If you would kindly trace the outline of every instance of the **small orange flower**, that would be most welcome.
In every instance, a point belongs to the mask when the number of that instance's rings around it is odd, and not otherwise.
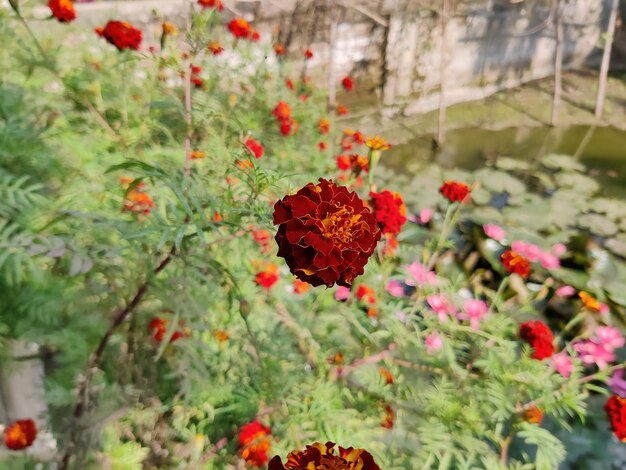
[[[357,131],[352,134],[352,138],[355,144],[360,145],[364,144],[365,142],[365,138],[363,134],[361,132]]]
[[[195,150],[191,152],[190,157],[193,160],[200,159],[204,159],[206,156],[205,152],[197,150]]]
[[[154,340],[159,343],[164,340],[169,328],[169,320],[158,317],[154,317],[148,324],[148,328],[152,333]],[[175,331],[172,335],[169,342],[172,343],[181,338],[187,337],[190,335],[184,329]],[[179,326],[183,327],[183,322],[179,320]]]
[[[262,287],[267,290],[271,289],[274,284],[279,280],[278,267],[272,263],[268,263],[263,271],[258,272],[255,277],[256,283]]]
[[[326,361],[330,364],[334,364],[339,365],[343,364],[344,360],[344,355],[340,352],[338,352],[333,355],[329,356]]]
[[[385,416],[380,425],[384,428],[389,429],[393,428],[395,420],[395,414],[392,407],[388,404],[386,404],[384,408],[385,410]]]
[[[524,420],[532,424],[541,424],[544,415],[542,411],[538,407],[532,406],[524,411]]]
[[[63,23],[67,22],[68,23],[74,20],[76,17],[75,9],[72,0],[49,0],[48,5],[51,10],[52,14],[58,21]]]
[[[307,292],[309,290],[310,286],[311,285],[306,282],[302,281],[298,279],[295,279],[293,285],[295,294],[303,294]]]
[[[262,467],[266,465],[269,459],[268,453],[270,448],[270,428],[262,425],[257,419],[241,427],[239,433],[238,439],[242,458],[250,465],[257,467]]]
[[[366,146],[373,150],[387,150],[391,148],[391,144],[390,144],[383,138],[377,135],[376,136],[368,137],[365,142]]]
[[[175,25],[169,22],[165,21],[162,25],[163,34],[166,35],[173,35],[177,34],[178,31]]]
[[[148,215],[155,206],[154,202],[149,195],[136,188],[127,192],[125,198],[122,211],[128,211],[140,214]]]
[[[394,381],[392,373],[387,369],[383,367],[380,367],[379,370],[380,375],[384,378],[387,385],[390,385],[394,383]]]
[[[224,49],[219,41],[214,41],[209,44],[208,49],[214,56],[216,56],[220,54],[224,51]]]
[[[220,10],[221,12],[224,8],[224,6],[222,0],[198,0],[198,3],[201,7],[206,8],[217,8],[219,12]]]
[[[584,307],[589,310],[597,313],[601,312],[601,303],[595,298],[588,293],[584,291],[580,291],[578,295],[582,302]]]
[[[274,51],[277,56],[281,56],[285,54],[285,49],[284,45],[280,43],[277,43],[273,45]]]
[[[230,336],[228,332],[229,331],[221,330],[216,330],[214,333],[214,337],[216,338],[218,342],[223,343],[229,340]]]
[[[506,250],[501,256],[501,261],[507,272],[511,273],[515,273],[524,278],[528,278],[530,274],[531,269],[529,260],[516,252],[512,250]]]
[[[323,141],[322,141],[318,143],[318,147],[320,151],[324,151],[327,150],[328,146],[327,142]]]
[[[355,295],[359,301],[362,301],[368,304],[374,304],[376,301],[375,295],[375,291],[367,285],[363,284],[359,284],[356,290]]]
[[[346,115],[348,114],[348,110],[346,106],[342,105],[338,105],[337,108],[337,113],[340,115]]]
[[[11,450],[21,450],[31,446],[37,435],[37,428],[35,422],[31,419],[26,419],[22,420],[18,420],[7,426],[4,433],[5,446]]]
[[[323,118],[318,121],[319,132],[322,134],[328,134],[330,127],[330,123],[328,119],[324,118]]]
[[[247,160],[236,160],[235,163],[235,165],[239,168],[243,170],[250,169],[254,168],[254,164],[251,161]]]
[[[220,215],[219,211],[214,211],[213,217],[213,221],[216,222],[221,222],[223,220],[221,214]]]

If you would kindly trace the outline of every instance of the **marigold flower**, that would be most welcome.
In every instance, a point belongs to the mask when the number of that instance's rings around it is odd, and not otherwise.
[[[385,242],[384,247],[382,251],[383,256],[394,256],[395,252],[399,245],[398,241],[395,234],[389,233],[385,235]]]
[[[96,32],[113,45],[120,51],[128,49],[138,50],[141,44],[142,38],[142,32],[138,29],[132,26],[130,23],[117,21],[113,20],[108,22],[105,27],[100,29],[96,28]]]
[[[382,428],[389,429],[393,428],[395,420],[395,414],[392,407],[390,405],[386,404],[384,408],[385,410],[385,416],[383,419],[380,424]]]
[[[260,39],[260,34],[258,31],[254,30],[252,30],[251,35],[251,40],[254,42],[258,42]]]
[[[169,320],[158,317],[154,317],[148,324],[148,328],[152,333],[152,335],[155,341],[160,343],[164,340],[168,331],[169,325]],[[176,330],[172,335],[169,342],[172,343],[181,338],[181,337],[185,337],[188,335],[184,331]],[[182,322],[179,322],[179,326],[182,326]]]
[[[287,136],[293,134],[295,134],[299,128],[299,123],[295,120],[289,119],[287,120],[281,121],[280,130],[280,131],[283,136]]]
[[[601,312],[601,302],[585,291],[580,291],[578,295],[583,304],[584,307],[589,310],[597,313]]]
[[[365,142],[366,146],[373,150],[387,150],[391,148],[391,144],[390,144],[383,138],[377,135],[376,136],[368,137]]]
[[[347,170],[351,168],[351,160],[349,156],[343,154],[338,156],[336,160],[338,169],[343,171]]]
[[[352,134],[352,136],[353,142],[359,145],[360,145],[364,144],[366,140],[365,139],[364,135],[361,132],[357,131]]]
[[[330,123],[328,119],[326,118],[321,118],[318,123],[319,131],[322,134],[328,134],[328,133],[330,129]]]
[[[207,49],[215,56],[219,55],[220,54],[224,51],[224,49],[219,41],[213,41],[208,45]]]
[[[162,25],[163,34],[166,35],[173,35],[177,34],[178,31],[176,27],[173,23],[165,21]]]
[[[276,105],[271,114],[274,115],[278,121],[288,121],[291,117],[291,109],[288,103],[283,101],[279,101]]]
[[[379,367],[379,374],[384,378],[386,385],[390,385],[394,383],[394,379],[392,373],[387,369],[383,367]]]
[[[250,465],[256,467],[262,467],[266,465],[269,459],[268,453],[270,448],[270,428],[263,425],[257,419],[241,427],[239,431],[238,440],[241,451],[242,458]]]
[[[217,11],[221,11],[225,8],[224,7],[222,0],[198,0],[198,4],[203,8],[215,8],[219,10]]]
[[[295,87],[292,79],[288,77],[287,79],[286,77],[285,83],[288,89],[293,91]]]
[[[342,105],[338,105],[336,109],[338,114],[341,115],[347,115],[348,113],[348,109],[346,106]]]
[[[214,333],[214,337],[216,338],[218,342],[222,343],[228,341],[231,335],[227,332],[229,331],[221,330],[216,330]]]
[[[127,192],[125,198],[122,211],[128,211],[140,214],[148,215],[155,206],[154,202],[149,195],[136,188]]]
[[[250,137],[245,141],[245,146],[250,150],[257,160],[263,156],[264,150],[263,145],[254,139],[255,138]]]
[[[470,198],[470,190],[468,186],[464,183],[455,181],[445,181],[439,189],[439,192],[447,199],[452,203],[457,202],[468,202]]]
[[[298,278],[314,286],[325,285],[329,287],[335,285],[350,286],[355,278],[363,273],[365,265],[375,249],[381,233],[372,214],[357,194],[337,185],[333,182],[321,178],[318,184],[309,183],[295,194],[286,196],[275,204],[273,218],[275,225],[280,225],[275,238],[279,247],[278,256],[284,257],[292,273]]]
[[[534,351],[532,355],[534,359],[542,360],[551,357],[555,350],[553,343],[554,338],[552,332],[546,324],[538,320],[532,320],[521,324],[519,330],[520,337],[526,342],[531,345]]]
[[[264,270],[256,274],[255,279],[256,283],[268,291],[279,279],[278,268],[274,263],[270,263],[266,265]]]
[[[610,422],[613,434],[622,442],[626,442],[626,398],[623,398],[617,395],[612,395],[607,401],[604,407]]]
[[[285,54],[285,49],[284,45],[280,43],[276,43],[273,47],[274,51],[277,56],[281,56]]]
[[[269,242],[271,235],[268,231],[263,229],[258,229],[260,230],[256,230],[252,231],[252,235],[255,242],[262,246],[266,246]]]
[[[303,294],[307,292],[309,290],[310,286],[307,282],[302,281],[298,279],[295,279],[293,285],[295,294]]]
[[[358,301],[362,301],[369,304],[373,304],[376,302],[375,291],[371,288],[364,284],[359,284],[356,290],[355,295]]]
[[[327,142],[323,141],[322,141],[318,143],[318,148],[320,151],[324,151],[327,150],[328,146]]]
[[[379,193],[370,192],[370,205],[377,222],[379,226],[384,234],[396,234],[400,232],[406,220],[406,208],[401,195],[397,193],[386,190]]]
[[[528,259],[522,256],[516,252],[512,250],[507,250],[501,255],[500,259],[507,272],[511,273],[515,273],[524,278],[528,278],[531,272],[530,263]]]
[[[197,150],[195,150],[190,153],[190,157],[192,160],[199,159],[204,159],[206,156],[205,152]]]
[[[76,18],[76,14],[74,6],[72,0],[49,0],[48,5],[51,10],[53,16],[60,22],[66,22],[68,23],[72,21]]]
[[[305,59],[311,59],[313,57],[313,53],[310,49],[306,49],[304,53]]]
[[[351,91],[354,85],[354,82],[352,78],[348,76],[347,76],[342,79],[342,84],[345,90],[349,92],[350,91]]]
[[[11,450],[21,450],[30,447],[36,438],[38,431],[35,422],[31,419],[26,419],[22,420],[17,420],[6,427],[4,434],[5,447]]]
[[[313,469],[320,470],[381,470],[374,460],[371,454],[364,449],[344,448],[339,446],[337,452],[335,449],[336,444],[332,442],[328,442],[324,444],[317,442],[311,445],[308,445],[304,451],[293,451],[287,456],[287,460],[284,464],[279,456],[275,456],[269,463],[268,470],[309,470]]]
[[[242,18],[238,17],[231,20],[228,24],[228,28],[231,33],[237,38],[241,38],[245,39],[250,37],[252,33],[252,28],[248,21]]]
[[[214,211],[213,216],[213,222],[220,222],[222,221],[222,217],[219,211]]]
[[[531,406],[533,407],[527,408],[524,412],[524,420],[532,424],[537,424],[537,425],[541,424],[544,415],[542,411],[536,406]]]

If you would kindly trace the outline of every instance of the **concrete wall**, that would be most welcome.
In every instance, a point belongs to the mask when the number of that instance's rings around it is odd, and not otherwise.
[[[420,113],[438,108],[439,101],[442,34],[439,13],[440,0],[335,0],[338,25],[335,48],[334,75],[336,84],[346,75],[354,76],[361,91],[366,90],[358,99],[383,104],[387,115]],[[453,6],[447,22],[446,57],[446,105],[479,99],[499,90],[553,75],[555,37],[553,0],[450,0]],[[319,79],[318,83],[327,83],[330,52],[329,35],[330,25],[329,2],[322,0],[224,0],[226,8],[223,14],[226,19],[239,14],[253,21],[267,44],[276,40],[276,27],[280,26],[279,41],[288,44],[288,56],[295,70],[306,66],[306,74]],[[141,25],[147,40],[156,42],[155,11],[168,20],[183,24],[196,2],[188,0],[132,0],[77,5],[80,20],[96,26],[111,18],[123,18]],[[596,49],[607,16],[609,0],[561,0],[565,36],[564,59],[566,67],[580,67]],[[316,56],[305,65],[302,59],[302,50],[312,48]]]

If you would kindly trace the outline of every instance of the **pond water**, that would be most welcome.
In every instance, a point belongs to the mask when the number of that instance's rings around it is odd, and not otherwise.
[[[587,166],[590,176],[594,176],[601,184],[603,195],[626,198],[626,131],[611,127],[592,127],[579,125],[566,127],[511,127],[498,130],[490,130],[479,128],[466,128],[448,131],[445,143],[441,148],[433,149],[433,141],[430,135],[416,137],[407,143],[396,146],[384,157],[385,165],[398,171],[412,171],[419,162],[431,160],[446,168],[456,167],[471,170],[479,168],[488,160],[500,156],[505,156],[527,160],[540,159],[542,155],[553,153],[577,155],[580,162]]]

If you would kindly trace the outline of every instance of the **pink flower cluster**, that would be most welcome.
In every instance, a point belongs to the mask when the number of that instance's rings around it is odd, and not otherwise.
[[[582,363],[587,366],[596,365],[601,369],[605,368],[616,359],[615,350],[623,347],[626,342],[623,336],[617,328],[608,326],[600,326],[596,328],[594,336],[588,339],[576,342],[572,344],[573,349],[577,352]]]
[[[515,252],[527,258],[531,262],[538,262],[546,269],[555,269],[560,267],[560,262],[559,257],[565,253],[567,249],[564,244],[556,244],[548,251],[544,251],[537,245],[518,240],[512,242],[511,249]]]
[[[472,329],[477,330],[480,328],[480,322],[485,319],[489,312],[488,304],[484,301],[475,299],[471,299],[465,300],[461,311],[452,303],[448,300],[444,294],[433,294],[426,297],[426,301],[431,310],[437,315],[441,323],[445,322],[449,317],[469,321]]]

